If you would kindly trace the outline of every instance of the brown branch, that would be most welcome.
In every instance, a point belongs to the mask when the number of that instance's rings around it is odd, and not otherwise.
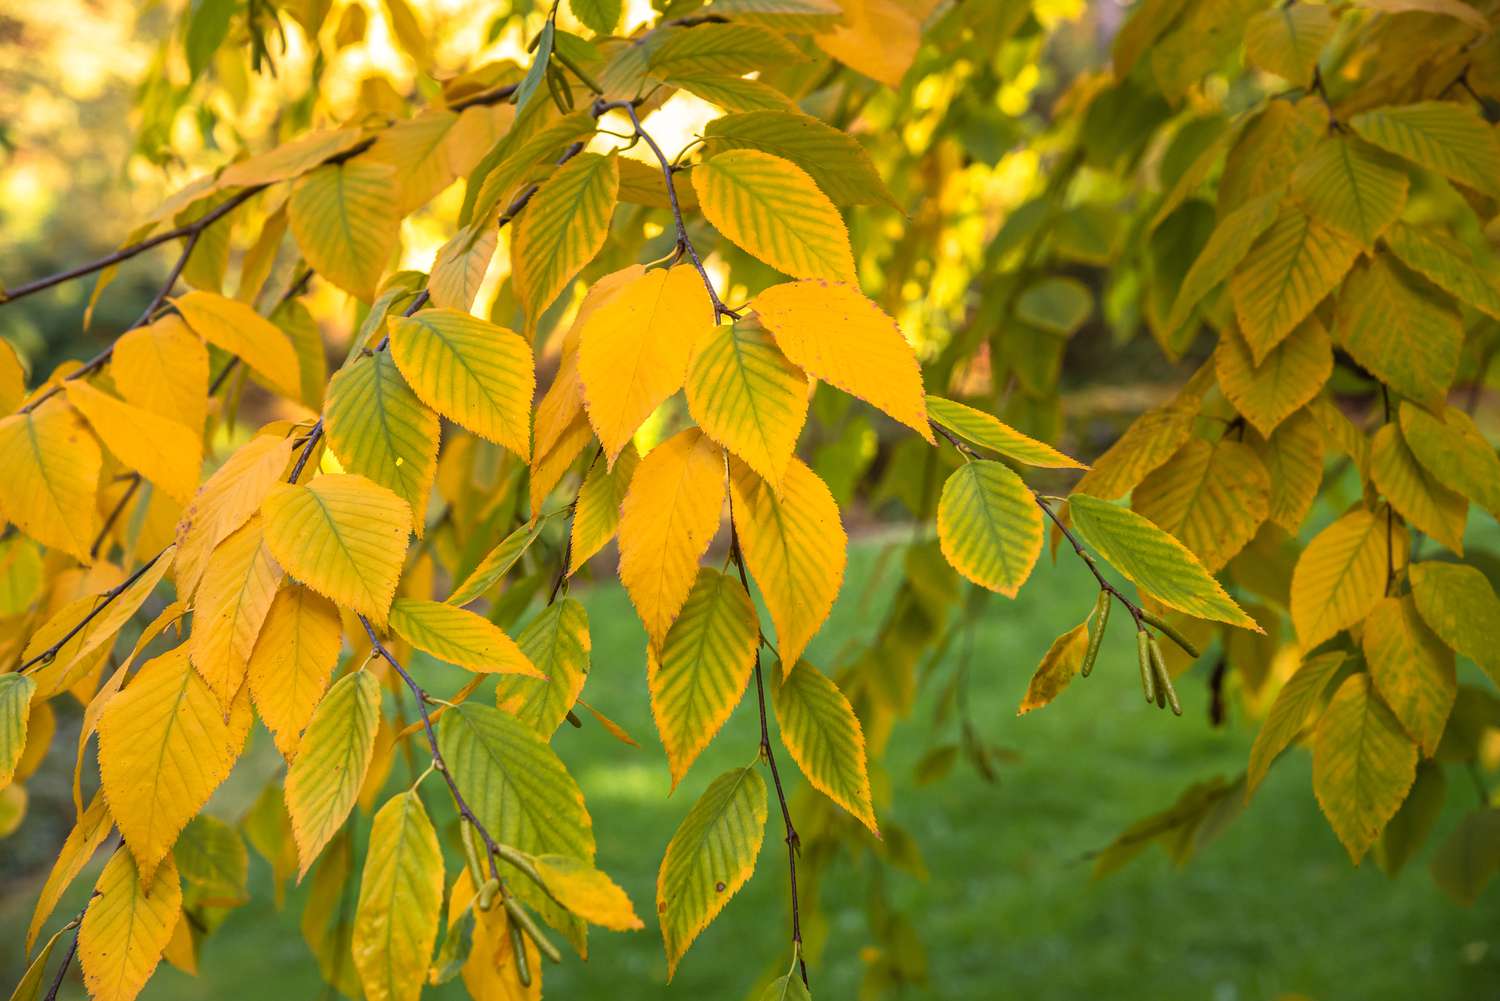
[[[108,516],[90,548],[89,553],[91,559],[96,558],[110,531],[121,515],[131,499],[142,483],[142,477],[138,472],[130,475],[131,482],[117,503]]]
[[[17,669],[17,673],[22,673],[37,665],[50,662],[65,645],[146,573],[166,553],[164,548],[118,585],[103,593],[99,602],[75,625],[62,637],[49,647],[22,663]]]

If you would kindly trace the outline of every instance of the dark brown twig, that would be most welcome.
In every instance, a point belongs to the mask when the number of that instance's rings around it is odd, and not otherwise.
[[[166,553],[164,548],[123,581],[100,596],[100,600],[88,613],[61,638],[53,644],[24,662],[17,669],[17,673],[22,673],[39,664],[50,662],[65,645],[146,573]]]

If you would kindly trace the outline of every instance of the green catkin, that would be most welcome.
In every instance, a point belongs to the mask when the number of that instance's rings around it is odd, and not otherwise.
[[[474,886],[479,887],[483,886],[486,880],[484,867],[481,862],[481,849],[478,843],[478,835],[472,823],[466,819],[460,818],[461,840],[470,876]]]
[[[1160,618],[1143,610],[1140,617],[1148,624],[1154,627],[1170,639],[1192,658],[1195,660],[1200,656],[1200,652],[1177,630]]]
[[[495,899],[500,889],[499,881],[492,877],[485,882],[479,889],[477,907],[482,912],[488,912],[492,907]]]
[[[1101,647],[1112,604],[1110,593],[1101,589],[1096,604],[1094,616],[1096,623],[1095,629],[1090,635],[1080,672],[1083,677],[1087,677],[1091,674]]]
[[[508,927],[513,953],[516,963],[516,969],[518,980],[523,988],[529,988],[532,980],[521,930],[514,921],[508,923]]]
[[[1137,637],[1138,649],[1138,657],[1141,680],[1146,701],[1152,704],[1156,699],[1153,671],[1150,655],[1150,635],[1143,629],[1138,631]]]
[[[1155,671],[1158,690],[1158,706],[1169,705],[1174,715],[1181,716],[1182,710],[1178,698],[1166,667],[1160,647],[1156,641],[1152,638],[1150,645],[1152,664]]]

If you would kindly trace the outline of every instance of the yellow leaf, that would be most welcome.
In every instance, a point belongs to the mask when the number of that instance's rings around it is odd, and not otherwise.
[[[535,541],[548,521],[543,518],[521,525],[486,554],[463,581],[458,584],[446,600],[449,605],[465,606],[486,592],[512,569]]]
[[[654,646],[662,642],[692,588],[698,563],[718,528],[725,494],[723,453],[720,448],[695,428],[688,428],[659,445],[641,460],[622,505],[619,528],[620,576]]]
[[[193,291],[172,301],[190,328],[206,341],[240,358],[279,394],[296,400],[300,394],[300,371],[295,349],[285,333],[246,304],[205,291]]]
[[[1277,694],[1256,736],[1250,752],[1246,778],[1246,799],[1254,793],[1279,755],[1297,739],[1316,710],[1321,710],[1325,702],[1324,695],[1346,659],[1343,651],[1335,651],[1311,658],[1299,666]]]
[[[498,243],[499,231],[495,225],[487,223],[464,227],[438,249],[432,265],[428,285],[432,303],[437,307],[467,310],[471,307],[488,271]]]
[[[795,458],[788,464],[779,494],[740,461],[730,461],[733,518],[748,569],[762,593],[774,624],[784,671],[791,669],[826,619],[839,592],[847,559],[847,539],[836,502],[825,483],[805,464]]]
[[[353,806],[371,760],[380,716],[380,685],[368,671],[357,671],[338,680],[318,704],[300,741],[285,781],[285,799],[299,856],[299,878],[305,876],[312,863],[344,823]]]
[[[1093,463],[1092,468],[1074,487],[1074,494],[1085,494],[1108,500],[1119,498],[1133,489],[1144,477],[1171,457],[1189,438],[1197,408],[1196,401],[1191,409],[1174,406],[1161,407],[1144,412],[1129,426],[1121,437]]]
[[[928,395],[926,401],[928,416],[947,430],[969,441],[1027,465],[1046,468],[1062,468],[1085,469],[1089,468],[1046,444],[1017,431],[986,412],[940,397]]]
[[[577,366],[588,418],[603,445],[611,466],[642,422],[664,401],[682,386],[696,340],[714,325],[713,308],[698,274],[688,266],[654,270],[630,281],[590,314],[580,329]]]
[[[1415,564],[1410,573],[1412,593],[1419,611],[1427,625],[1454,651],[1476,662],[1496,683],[1500,685],[1500,602],[1486,576],[1477,568],[1461,564],[1432,561]]]
[[[1332,342],[1322,324],[1315,316],[1310,316],[1268,353],[1260,364],[1256,364],[1244,339],[1232,325],[1225,328],[1215,355],[1215,366],[1220,388],[1239,412],[1264,436],[1269,436],[1280,423],[1311,400],[1324,386],[1333,370]]]
[[[1463,536],[1467,519],[1468,503],[1464,496],[1450,489],[1420,463],[1409,447],[1398,425],[1391,421],[1383,425],[1375,434],[1370,453],[1369,473],[1371,482],[1384,498],[1411,524],[1457,554],[1463,555]]]
[[[532,859],[532,863],[550,893],[567,909],[590,923],[618,931],[640,930],[644,927],[625,892],[604,873],[575,858],[559,855],[541,855]]]
[[[511,638],[486,618],[453,604],[400,597],[390,608],[391,628],[414,647],[440,660],[481,673],[518,674],[541,678],[541,674]]]
[[[1457,683],[1454,655],[1422,620],[1412,596],[1388,597],[1381,600],[1365,621],[1362,645],[1373,685],[1405,729],[1429,757],[1435,754],[1457,695]]]
[[[1474,108],[1457,102],[1434,100],[1401,106],[1378,107],[1352,116],[1348,124],[1363,139],[1453,180],[1493,196],[1500,193],[1500,145],[1491,126]],[[1476,22],[1485,18],[1476,13]]]
[[[916,354],[894,320],[852,286],[815,280],[786,283],[765,290],[751,304],[788,359],[805,372],[869,403],[934,443]]]
[[[86,810],[81,811],[77,821],[67,836],[41,890],[29,924],[25,944],[26,952],[30,951],[40,932],[68,887],[87,864],[114,829],[114,822],[106,806],[103,793],[96,793]]]
[[[538,188],[515,226],[512,249],[512,284],[526,318],[528,330],[535,329],[542,313],[604,244],[617,198],[619,179],[616,157],[583,152],[552,173]]]
[[[357,128],[342,128],[311,131],[268,151],[230,165],[218,177],[218,187],[241,187],[289,180],[350,149],[361,141],[361,130]]]
[[[762,844],[766,819],[766,788],[753,765],[726,773],[713,781],[684,819],[666,849],[657,879],[657,909],[664,942],[669,981],[686,949],[752,875]]]
[[[352,942],[353,960],[366,996],[371,1001],[415,1001],[420,997],[437,934],[443,899],[444,867],[440,843],[417,792],[414,788],[392,798],[375,814],[355,915]]]
[[[26,374],[15,348],[8,340],[0,348],[0,413],[9,414],[15,411],[22,403],[26,395],[25,379]],[[0,290],[1,298],[4,290]]]
[[[1469,416],[1457,408],[1450,407],[1439,417],[1404,401],[1400,406],[1400,424],[1404,440],[1423,466],[1447,487],[1458,491],[1496,517],[1500,517],[1500,457]]]
[[[1299,208],[1284,205],[1279,216],[1252,248],[1229,282],[1238,324],[1256,364],[1262,363],[1271,350],[1298,326],[1327,294],[1336,288],[1363,248],[1359,241],[1321,223]]]
[[[223,465],[211,475],[184,510],[177,529],[176,581],[180,598],[187,599],[195,593],[211,553],[222,541],[239,528],[257,511],[272,486],[282,479],[291,461],[292,443],[290,439],[260,434],[231,455]]]
[[[1016,714],[1021,716],[1050,704],[1070,683],[1081,667],[1089,642],[1089,626],[1087,620],[1054,640],[1033,675]]]
[[[99,531],[100,519],[96,501],[102,461],[100,449],[78,412],[64,401],[53,398],[31,411],[0,418],[0,467],[7,471],[0,478],[0,513],[41,544],[67,553],[84,562],[91,562],[90,548]]]
[[[439,108],[380,130],[371,148],[362,155],[366,161],[388,164],[397,170],[396,179],[400,191],[396,212],[404,217],[428,202],[450,184],[457,175],[449,153],[449,145],[459,124],[460,114]]]
[[[1318,723],[1314,743],[1313,787],[1322,810],[1355,864],[1359,862],[1403,802],[1414,780],[1418,755],[1416,745],[1402,732],[1399,722],[1372,688],[1370,675],[1355,674],[1343,681]]]
[[[475,924],[470,952],[461,969],[462,984],[474,1001],[540,1001],[543,983],[541,956],[533,941],[528,936],[520,935],[531,980],[530,986],[521,984],[507,917],[503,907],[493,907],[487,912],[470,909]],[[471,908],[477,891],[466,867],[459,874],[450,892],[448,911],[449,932],[451,935],[465,908]]]
[[[1132,508],[1183,543],[1211,573],[1224,567],[1254,536],[1269,515],[1271,485],[1269,475],[1251,446],[1224,437],[1212,444],[1200,438],[1192,438],[1169,460],[1142,480],[1132,495]]]
[[[1388,570],[1399,571],[1405,564],[1409,536],[1403,526],[1393,526],[1388,508],[1375,513],[1357,508],[1320,532],[1308,545],[1296,564],[1291,586],[1290,607],[1299,643],[1304,651],[1311,650],[1330,637],[1364,619],[1385,594]]]
[[[408,519],[419,535],[424,530],[429,494],[436,475],[440,432],[440,418],[423,404],[404,379],[390,353],[380,352],[360,357],[334,375],[329,384],[324,416],[329,446],[346,471],[363,476],[397,493],[409,506]]]
[[[401,195],[395,168],[387,164],[355,160],[320,167],[296,181],[289,204],[289,225],[310,267],[340,288],[364,302],[373,302],[381,277],[398,249],[400,216],[397,208]]]
[[[1250,18],[1245,25],[1246,58],[1251,64],[1281,77],[1297,87],[1308,88],[1311,84],[1321,51],[1333,34],[1337,21],[1326,7],[1301,4],[1297,4],[1263,11]]]
[[[546,499],[568,471],[585,447],[594,441],[594,433],[585,414],[580,411],[550,450],[545,453],[534,449],[530,475],[529,493],[532,512],[537,514],[541,512]]]
[[[265,519],[266,542],[275,558],[289,574],[331,600],[367,616],[383,628],[408,546],[409,508],[397,495],[363,477],[348,474],[317,477],[306,485],[277,484],[261,506]]]
[[[1271,488],[1267,518],[1290,534],[1296,534],[1313,503],[1322,481],[1324,469],[1324,441],[1316,422],[1304,409],[1281,423],[1268,440],[1253,436],[1252,445],[1269,475]]]
[[[844,22],[834,26],[830,32],[816,34],[813,39],[823,51],[859,72],[891,87],[898,87],[916,57],[921,37],[922,20],[934,5],[927,0],[840,0]]]
[[[409,317],[391,318],[391,353],[407,383],[424,403],[473,433],[508,448],[524,459],[530,460],[530,409],[535,386],[532,353],[529,344],[513,332],[456,310],[428,309]]]
[[[795,278],[816,278],[858,285],[849,236],[837,208],[806,172],[787,160],[752,148],[725,151],[694,168],[691,179],[704,217],[722,234],[753,256]]]
[[[780,683],[771,685],[775,713],[783,742],[811,784],[841,806],[879,838],[868,771],[866,744],[862,727],[848,700],[835,683],[804,659],[796,664]]]
[[[258,712],[273,735],[278,750],[289,761],[295,754],[300,737],[328,686],[342,646],[341,624],[336,607],[308,587],[287,583],[278,590],[263,623],[247,666],[248,682]]]
[[[692,590],[658,651],[648,650],[648,680],[652,712],[668,758],[673,789],[723,725],[742,696],[753,669],[759,641],[757,615],[748,595],[737,580],[709,568],[700,568]]]
[[[66,382],[67,400],[86,418],[100,439],[121,462],[140,473],[174,499],[185,502],[191,498],[197,486],[201,460],[201,437],[181,423],[124,402],[81,380]]]
[[[1334,133],[1324,139],[1301,164],[1292,177],[1291,192],[1314,217],[1369,246],[1399,217],[1406,202],[1409,181],[1397,162],[1355,137],[1342,133]]]
[[[247,678],[248,663],[282,577],[282,570],[266,546],[261,518],[254,517],[214,549],[196,597],[190,646],[192,663],[227,710]]]
[[[165,316],[149,325],[128,331],[116,341],[110,363],[110,373],[121,396],[133,405],[179,422],[196,434],[202,431],[207,411],[207,392],[210,378],[208,353],[202,342],[194,335],[180,316],[174,314]]]
[[[938,535],[942,553],[949,563],[971,582],[1013,598],[1032,571],[1043,543],[1042,515],[1031,492],[1017,474],[999,461],[979,460],[966,463],[949,476],[942,489],[937,512]]]
[[[240,698],[227,718],[218,698],[190,664],[186,646],[180,646],[144,664],[122,692],[109,701],[99,721],[99,767],[104,796],[129,849],[147,880],[169,854],[180,832],[227,777],[242,748],[250,724],[248,700]]]
[[[746,323],[718,325],[700,338],[685,384],[689,409],[700,427],[772,483],[778,485],[806,419],[810,388],[805,375],[788,361],[763,327]]]
[[[639,455],[633,445],[627,445],[612,468],[597,462],[591,467],[579,491],[572,521],[569,551],[569,574],[574,573],[613,538],[618,528],[621,507],[640,460]]]
[[[116,851],[103,869],[78,934],[78,952],[88,993],[99,1001],[134,1001],[154,971],[178,921],[182,908],[182,895],[178,872],[170,857],[151,874],[139,874],[129,851]]]

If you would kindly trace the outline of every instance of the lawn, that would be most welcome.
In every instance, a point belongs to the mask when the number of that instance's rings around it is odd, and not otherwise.
[[[894,737],[888,766],[894,801],[881,814],[916,836],[931,874],[925,882],[897,873],[888,886],[918,928],[929,952],[930,985],[908,996],[950,999],[1264,999],[1303,996],[1321,1001],[1500,998],[1500,897],[1493,888],[1473,910],[1460,910],[1439,893],[1425,872],[1425,853],[1393,883],[1369,863],[1354,870],[1317,810],[1309,785],[1310,760],[1302,750],[1285,756],[1244,814],[1186,869],[1176,870],[1156,848],[1107,880],[1093,881],[1086,856],[1141,816],[1165,806],[1190,782],[1242,770],[1253,731],[1240,719],[1218,730],[1207,723],[1205,664],[1181,681],[1183,718],[1148,710],[1140,698],[1129,631],[1116,627],[1095,675],[1075,683],[1053,706],[1018,719],[1014,712],[1033,667],[1054,636],[1077,622],[1093,601],[1092,583],[1074,561],[1041,567],[1016,602],[995,601],[974,636],[971,705],[989,740],[1020,752],[992,786],[962,764],[936,785],[915,785],[912,770],[927,747],[932,694]],[[582,785],[595,822],[600,864],[628,890],[649,930],[632,935],[595,931],[587,964],[571,959],[544,972],[553,998],[742,998],[772,965],[786,963],[785,872],[774,809],[756,876],[689,952],[670,988],[653,919],[656,864],[677,823],[712,777],[753,757],[756,742],[754,700],[746,701],[674,795],[651,722],[643,681],[642,633],[621,589],[601,584],[579,592],[592,620],[595,655],[585,697],[625,726],[644,746],[626,749],[591,723],[561,730],[554,744]],[[150,1001],[313,999],[324,993],[297,929],[296,911],[275,912],[266,893],[267,870],[257,857],[251,866],[257,901],[235,913],[205,948],[197,979],[163,968],[143,996]],[[866,873],[838,864],[823,883],[828,937],[811,970],[816,998],[854,999],[864,970]],[[0,968],[9,982],[19,975],[20,936],[37,884],[24,880],[4,888],[0,925],[7,945]],[[811,651],[816,662],[870,627],[851,586]],[[253,789],[247,780],[222,790],[213,807],[232,818]],[[270,741],[260,732],[246,771],[262,774],[274,765]],[[868,545],[853,552],[850,581],[868,578],[877,552]],[[439,692],[457,687],[457,674],[432,664],[426,675]],[[1451,805],[1438,834],[1451,830],[1461,809]],[[456,984],[428,996],[462,997]]]

